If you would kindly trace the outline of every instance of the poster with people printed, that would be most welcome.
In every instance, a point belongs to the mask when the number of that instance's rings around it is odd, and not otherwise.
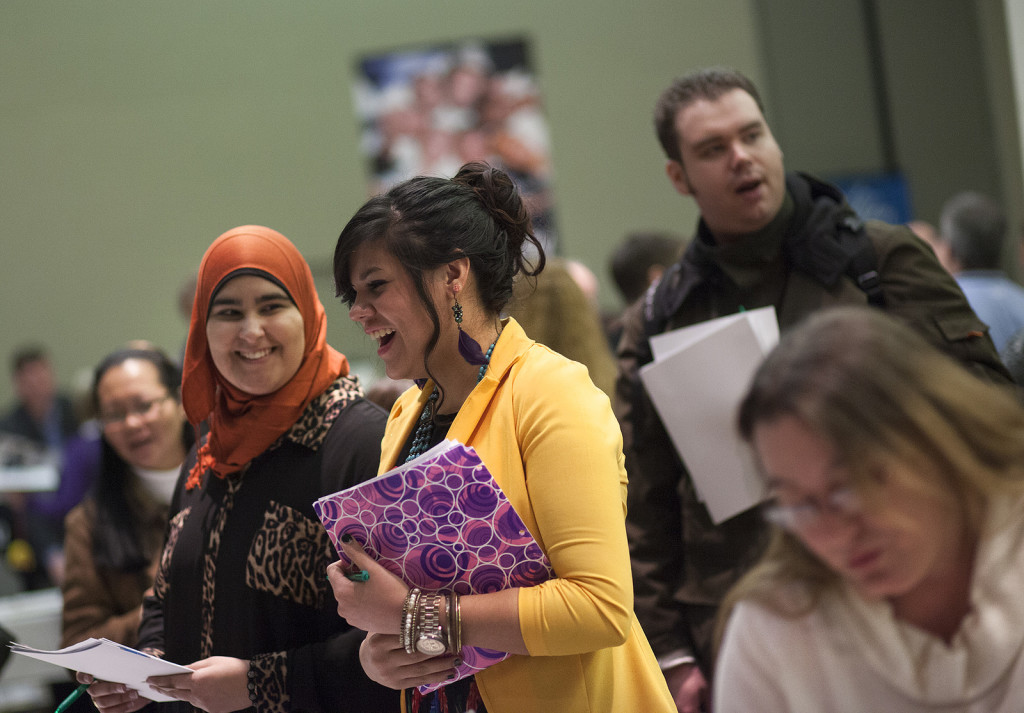
[[[393,184],[416,175],[453,176],[463,163],[482,159],[508,172],[517,183],[532,214],[536,231],[547,249],[557,250],[551,195],[552,173],[549,132],[543,112],[541,92],[530,62],[528,42],[524,38],[499,41],[470,40],[369,54],[359,59],[354,94],[361,130],[361,147],[369,167],[371,195],[387,190]]]

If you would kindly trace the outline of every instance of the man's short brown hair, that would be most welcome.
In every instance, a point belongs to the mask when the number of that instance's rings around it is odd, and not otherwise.
[[[735,89],[742,89],[752,97],[763,114],[764,108],[759,93],[751,80],[736,70],[722,67],[710,67],[696,70],[675,80],[659,97],[654,114],[654,121],[657,137],[666,155],[670,160],[681,161],[681,152],[675,124],[679,111],[694,102],[701,99],[712,101]]]

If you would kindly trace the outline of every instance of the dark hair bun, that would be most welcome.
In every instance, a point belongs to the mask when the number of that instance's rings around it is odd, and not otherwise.
[[[498,227],[498,238],[503,239],[505,251],[513,267],[513,275],[520,272],[530,276],[539,274],[545,263],[544,251],[533,233],[532,221],[518,189],[506,172],[482,162],[470,162],[463,166],[451,181],[469,187]],[[523,255],[525,241],[531,242],[536,249],[537,258],[534,264],[529,264]]]

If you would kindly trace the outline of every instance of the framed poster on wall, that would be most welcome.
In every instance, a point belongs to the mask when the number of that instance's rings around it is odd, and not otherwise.
[[[558,252],[551,193],[552,175],[549,133],[537,78],[531,66],[528,41],[520,38],[497,41],[465,40],[368,54],[358,59],[355,100],[361,131],[361,148],[368,167],[370,195],[385,191],[393,184],[416,175],[453,176],[466,161],[486,161],[509,172],[523,194],[537,234],[547,248]]]

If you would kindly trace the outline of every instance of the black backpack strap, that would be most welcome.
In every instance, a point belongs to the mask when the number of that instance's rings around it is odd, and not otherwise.
[[[792,266],[831,289],[844,274],[850,278],[867,296],[870,305],[881,308],[886,304],[877,265],[877,256],[863,222],[855,215],[848,212],[837,217],[828,214],[834,210],[828,202],[822,201],[815,205],[808,223],[810,228],[787,239],[784,246]]]
[[[648,290],[644,297],[644,307],[643,311],[645,332],[648,339],[665,331],[670,322],[695,286],[703,280],[699,269],[684,257],[665,270],[660,280]]]
[[[885,299],[880,275],[877,270],[877,258],[874,247],[866,233],[863,221],[854,215],[849,215],[839,221],[838,237],[841,243],[845,241],[849,259],[845,272],[858,286],[866,294],[869,304],[877,308],[885,308]]]

